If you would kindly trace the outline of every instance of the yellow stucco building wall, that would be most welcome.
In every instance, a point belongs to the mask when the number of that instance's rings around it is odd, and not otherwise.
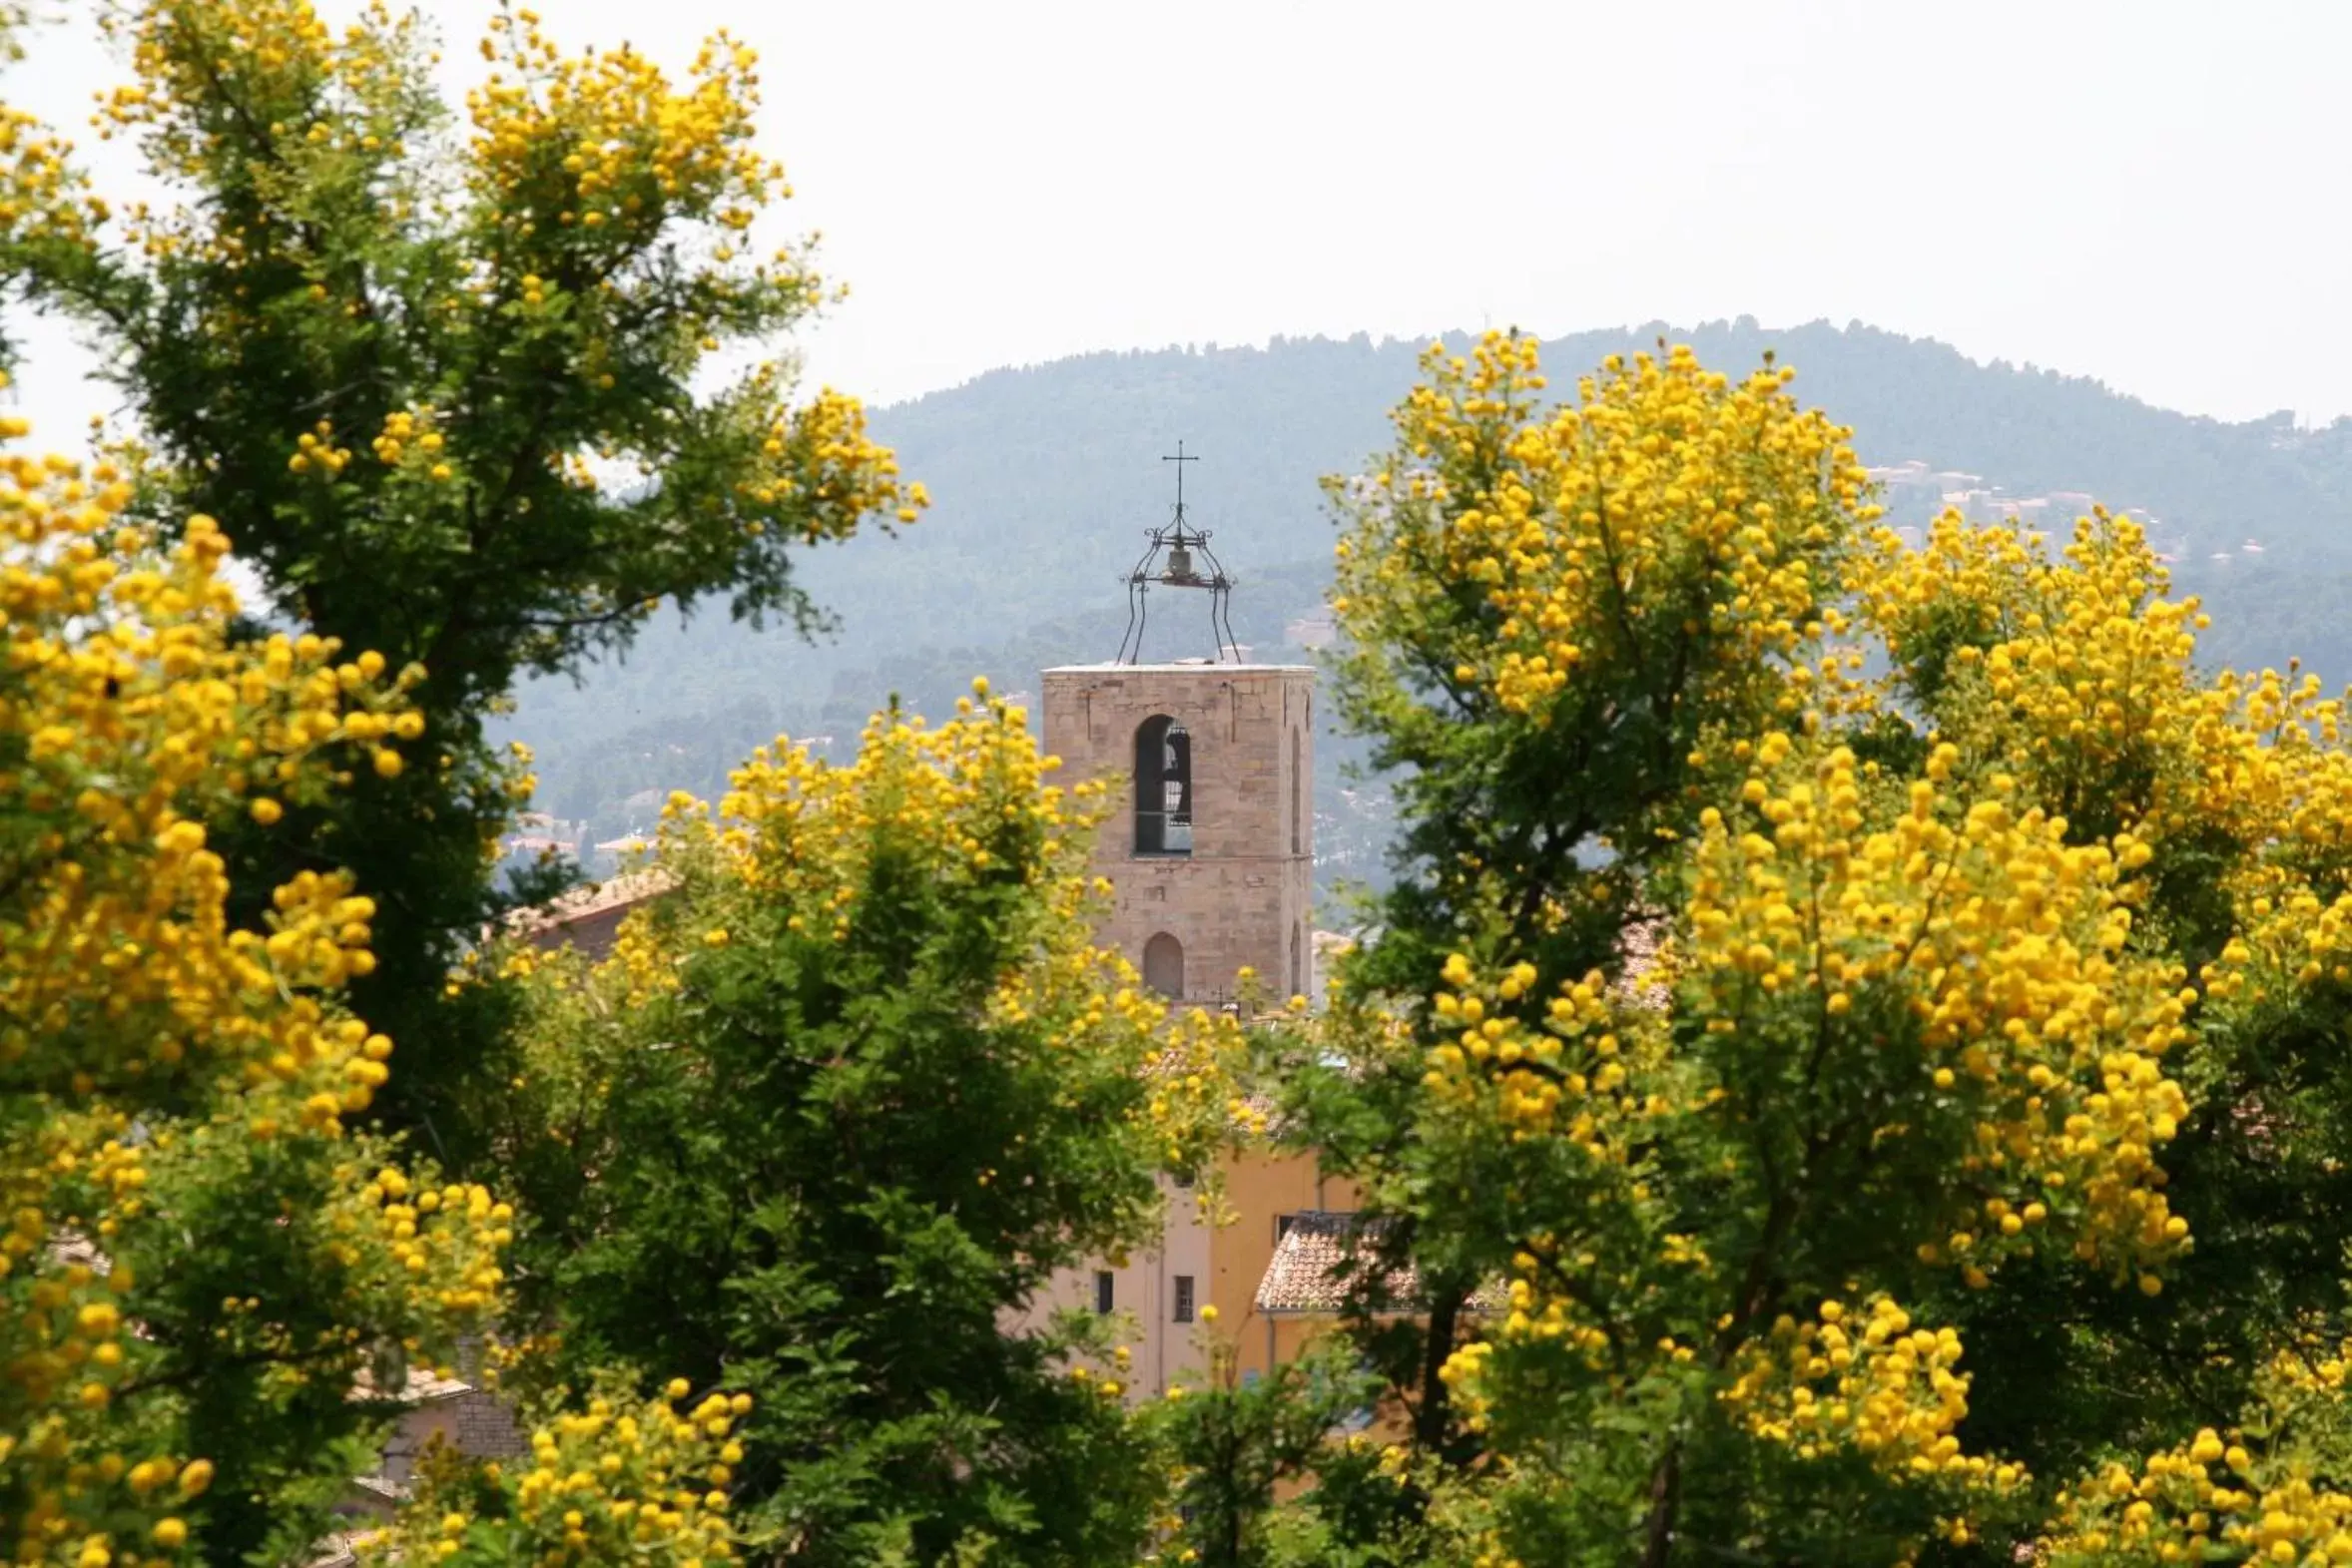
[[[1307,1212],[1355,1212],[1361,1204],[1354,1184],[1325,1176],[1313,1154],[1249,1154],[1228,1161],[1225,1168],[1228,1203],[1236,1219],[1211,1233],[1209,1249],[1221,1330],[1234,1336],[1241,1374],[1261,1373],[1294,1358],[1328,1317],[1260,1310],[1255,1299],[1274,1255],[1284,1217]]]

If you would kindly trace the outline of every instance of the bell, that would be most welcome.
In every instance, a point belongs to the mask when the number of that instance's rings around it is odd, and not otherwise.
[[[1174,582],[1190,580],[1194,575],[1191,553],[1186,546],[1178,545],[1170,550],[1162,581]]]

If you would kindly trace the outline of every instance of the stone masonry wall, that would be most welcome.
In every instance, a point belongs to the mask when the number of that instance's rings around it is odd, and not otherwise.
[[[1115,884],[1115,907],[1100,935],[1142,970],[1145,944],[1164,931],[1184,946],[1186,1001],[1215,1006],[1233,997],[1238,969],[1253,967],[1271,1004],[1312,988],[1313,669],[1299,666],[1144,665],[1064,667],[1043,674],[1044,749],[1064,762],[1057,783],[1099,777],[1112,784],[1116,811],[1100,831],[1095,868]],[[1158,714],[1178,720],[1190,734],[1194,847],[1189,855],[1138,855],[1134,848],[1134,755],[1137,730]]]

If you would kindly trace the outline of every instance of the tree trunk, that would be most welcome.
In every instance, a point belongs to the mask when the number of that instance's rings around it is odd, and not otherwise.
[[[1415,1442],[1426,1452],[1440,1451],[1450,1422],[1450,1391],[1441,1375],[1457,1335],[1464,1295],[1450,1288],[1434,1292],[1424,1352],[1420,1406],[1415,1419]]]
[[[1679,1438],[1670,1441],[1653,1475],[1650,1491],[1650,1505],[1642,1563],[1643,1568],[1665,1568],[1669,1562],[1679,1497]]]

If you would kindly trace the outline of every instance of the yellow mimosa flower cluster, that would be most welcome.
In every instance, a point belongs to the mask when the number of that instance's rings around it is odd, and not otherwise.
[[[651,233],[679,212],[714,215],[727,230],[740,234],[783,185],[784,169],[753,149],[759,100],[756,53],[721,34],[703,46],[684,91],[674,89],[658,65],[628,46],[580,56],[567,56],[546,36],[537,13],[526,9],[492,18],[481,52],[498,69],[468,98],[480,200],[527,223]]]
[[[735,770],[717,811],[680,790],[665,805],[653,862],[683,896],[652,901],[625,919],[605,960],[576,980],[560,961],[546,970],[553,996],[577,985],[633,1009],[677,990],[697,960],[738,946],[748,932],[780,929],[785,938],[854,945],[871,890],[914,876],[938,891],[1022,888],[1034,929],[987,999],[985,1025],[1008,1032],[1037,1028],[1042,1045],[1066,1058],[1068,1071],[1147,1075],[1151,1091],[1136,1109],[1171,1168],[1198,1170],[1215,1146],[1264,1116],[1234,1091],[1246,1045],[1237,1019],[1195,1008],[1174,1016],[1120,955],[1093,942],[1090,922],[1106,889],[1089,875],[1089,843],[1103,809],[1100,784],[1051,784],[1060,760],[1038,754],[1024,711],[989,695],[984,679],[944,725],[883,713],[869,722],[855,761],[839,766],[782,738]]]
[[[170,556],[155,556],[115,520],[129,489],[112,471],[13,456],[0,483],[0,631],[8,667],[0,676],[0,734],[22,742],[21,761],[0,767],[0,786],[21,812],[8,849],[25,890],[0,908],[0,1064],[47,1092],[89,1094],[108,1084],[251,1063],[266,1081],[304,1087],[303,1116],[324,1124],[367,1105],[383,1070],[362,1026],[331,1020],[315,993],[372,967],[366,943],[375,908],[339,875],[307,873],[278,889],[268,930],[232,930],[224,914],[229,882],[206,823],[242,809],[265,824],[330,785],[336,761],[398,755],[389,744],[414,732],[412,715],[395,711],[373,655],[336,665],[333,645],[308,636],[232,646],[227,634],[236,599],[218,573],[229,543],[209,518],[193,518]]]
[[[866,412],[861,401],[826,387],[805,407],[777,410],[762,448],[763,472],[739,483],[739,492],[763,508],[798,494],[809,504],[802,518],[801,537],[806,544],[850,536],[862,516],[880,514],[899,524],[913,523],[929,499],[921,483],[899,484],[895,454],[868,438]]]
[[[2253,1455],[2238,1436],[2207,1427],[2189,1441],[2150,1456],[2135,1469],[2114,1463],[2062,1490],[2036,1560],[2056,1568],[2110,1568],[2119,1564],[2199,1564],[2218,1562],[2276,1565],[2280,1568],[2338,1568],[2352,1561],[2352,1498],[2307,1461]]]
[[[1704,809],[1686,907],[1688,964],[1677,1002],[1711,1033],[1758,1036],[1749,1049],[1776,1052],[1843,1035],[1872,1045],[1913,1037],[1930,1106],[1905,1105],[1876,1141],[1919,1136],[1945,1115],[1969,1124],[1957,1160],[1971,1187],[1989,1189],[1946,1238],[1926,1239],[1923,1255],[1948,1258],[1978,1283],[2000,1256],[2045,1244],[2045,1225],[2086,1259],[2121,1267],[2152,1264],[2184,1244],[2187,1226],[2169,1213],[2153,1152],[2173,1137],[2189,1106],[2162,1060],[2189,1037],[2180,967],[2126,952],[2132,921],[2115,884],[2144,850],[2125,835],[2116,847],[2068,845],[2061,823],[2022,800],[2016,779],[1996,773],[1974,791],[1953,774],[1959,751],[1946,742],[1900,794],[1844,747],[1809,750],[1774,732],[1752,749],[1752,770],[1734,806]]]
[[[339,31],[304,0],[146,0],[108,13],[107,28],[128,40],[137,78],[101,99],[101,135],[134,135],[157,169],[203,187],[232,167],[253,198],[230,213],[204,206],[128,213],[126,231],[156,264],[206,262],[254,280],[209,296],[205,334],[235,342],[299,333],[273,278],[292,260],[309,276],[304,302],[338,318],[424,310],[459,338],[491,330],[545,347],[588,394],[609,393],[596,437],[549,460],[573,487],[596,490],[614,461],[655,477],[696,510],[722,509],[748,535],[811,543],[849,536],[866,516],[912,524],[929,502],[921,486],[900,481],[894,456],[868,438],[864,406],[831,388],[796,407],[782,366],[759,364],[709,402],[707,429],[632,406],[626,381],[685,379],[730,342],[758,336],[819,306],[826,289],[801,249],[752,255],[750,230],[790,190],[781,167],[755,149],[760,79],[754,51],[722,34],[705,43],[682,85],[633,48],[565,53],[529,8],[494,14],[480,48],[494,69],[467,100],[471,134],[453,165],[422,86],[420,18],[371,0]],[[284,455],[289,470],[324,487],[356,479],[451,492],[510,478],[469,468],[467,430],[431,406],[412,406],[359,434],[385,469],[351,473],[353,453],[328,424],[297,433]],[[451,273],[427,298],[395,299],[396,285],[341,257],[321,258],[304,202],[358,200],[380,219],[380,244],[435,258],[412,268]],[[25,208],[78,219],[61,153],[29,121],[0,125],[0,183],[17,146]],[[75,246],[98,246],[87,225],[73,229]],[[648,338],[647,316],[677,322]]]
[[[1503,711],[1546,724],[1563,690],[1607,690],[1668,644],[1698,635],[1710,667],[1689,673],[1696,683],[1749,678],[1769,659],[1787,659],[1818,626],[1823,596],[1836,585],[1819,570],[1834,540],[1877,510],[1863,503],[1868,479],[1846,444],[1849,433],[1817,413],[1802,413],[1784,388],[1791,373],[1767,368],[1736,384],[1701,367],[1687,347],[1607,361],[1599,375],[1580,379],[1574,404],[1539,407],[1545,385],[1533,339],[1491,332],[1465,357],[1434,347],[1423,358],[1425,377],[1396,415],[1402,445],[1423,467],[1373,476],[1366,531],[1341,543],[1337,610],[1359,641],[1423,615],[1442,597],[1472,594],[1484,605],[1478,642],[1448,675],[1458,690],[1486,692]]]
[[[2037,536],[2016,523],[1978,528],[1948,510],[1915,551],[1889,530],[1877,530],[1848,573],[1864,626],[1882,641],[1908,686],[1935,701],[1946,739],[2018,775],[2033,797],[2056,815],[2098,815],[2153,836],[2164,818],[2220,803],[2210,790],[2185,799],[2166,793],[2181,782],[2163,763],[2193,745],[2196,732],[2223,719],[2217,694],[2196,679],[2192,666],[2198,604],[2164,598],[2167,578],[2136,523],[2101,512],[2077,521],[2072,537],[2055,559]]]
[[[753,1406],[749,1394],[712,1392],[695,1402],[684,1379],[674,1379],[658,1399],[639,1399],[618,1394],[593,1396],[582,1411],[557,1415],[532,1433],[528,1467],[517,1476],[498,1475],[513,1508],[482,1511],[463,1474],[431,1475],[391,1532],[366,1544],[366,1560],[420,1564],[476,1560],[531,1563],[541,1568],[624,1561],[677,1568],[733,1561],[739,1553],[738,1533],[729,1513],[735,1468],[744,1456],[731,1432]]]
[[[102,12],[101,27],[129,46],[132,80],[101,95],[93,122],[103,138],[131,135],[166,177],[193,178],[223,152],[262,165],[282,154],[298,163],[351,159],[361,180],[385,180],[407,152],[392,129],[414,110],[397,102],[398,73],[389,68],[416,33],[417,16],[396,17],[384,0],[368,0],[339,34],[306,0],[156,0]],[[153,255],[203,256],[232,262],[244,254],[242,229],[209,238],[190,214],[155,215],[143,207],[133,209],[133,232]],[[345,92],[364,108],[345,135],[329,129],[328,105]],[[229,128],[210,116],[204,106],[225,100],[245,111]],[[404,188],[378,191],[395,202],[409,196]]]
[[[1735,1378],[1718,1396],[1754,1436],[1787,1445],[1808,1460],[1847,1446],[1859,1450],[1883,1467],[1917,1477],[1943,1477],[1976,1487],[2010,1490],[2029,1480],[2024,1467],[1965,1453],[1955,1432],[1968,1413],[1969,1376],[1954,1370],[1964,1350],[1955,1330],[1920,1327],[1900,1306],[1884,1295],[1870,1298],[1859,1317],[1839,1301],[1824,1302],[1810,1320],[1778,1319],[1766,1337],[1745,1347],[1734,1357]]]
[[[78,246],[87,244],[93,224],[103,219],[104,205],[84,194],[84,181],[67,161],[72,146],[49,134],[33,115],[0,105],[0,244]]]
[[[734,878],[793,909],[806,927],[845,938],[856,915],[856,889],[868,881],[868,867],[882,854],[907,856],[952,882],[1013,881],[1045,891],[1061,911],[1075,910],[1093,895],[1078,860],[1094,817],[1100,786],[1088,782],[1068,790],[1047,784],[1048,764],[1028,734],[1025,711],[986,696],[984,681],[976,698],[958,699],[958,717],[933,729],[919,719],[880,714],[867,725],[856,760],[839,768],[788,742],[762,749],[734,773],[714,823],[698,803],[676,796],[665,811],[664,842],[684,848],[707,841],[719,851]]]
[[[15,1561],[96,1567],[161,1562],[191,1539],[187,1511],[214,1473],[145,1382],[167,1350],[138,1330],[150,1281],[114,1251],[139,1254],[182,1199],[277,1159],[310,1151],[336,1162],[324,1212],[307,1217],[352,1314],[319,1332],[257,1319],[237,1352],[284,1356],[286,1377],[345,1378],[388,1343],[428,1348],[481,1323],[494,1302],[507,1215],[480,1188],[417,1188],[396,1168],[369,1175],[343,1125],[385,1080],[392,1042],[339,1010],[335,988],[369,969],[374,905],[338,873],[303,872],[281,887],[258,929],[231,920],[229,875],[214,835],[239,817],[260,832],[321,798],[358,764],[381,768],[418,729],[380,659],[310,637],[233,640],[237,601],[221,574],[229,542],[210,519],[193,517],[167,552],[121,521],[131,487],[113,468],[11,454],[0,458],[0,1084],[13,1107],[0,1136],[0,1476]]]
[[[1544,1006],[1540,1027],[1529,1028],[1516,1013],[1535,981],[1533,965],[1518,964],[1482,985],[1466,955],[1454,954],[1443,972],[1449,987],[1432,998],[1439,1028],[1460,1031],[1429,1049],[1425,1085],[1439,1104],[1491,1116],[1514,1139],[1560,1136],[1600,1164],[1620,1164],[1627,1158],[1628,1129],[1645,1115],[1663,1114],[1667,1105],[1651,1091],[1641,1067],[1655,1060],[1655,1014],[1617,1005],[1600,974],[1565,983]]]

